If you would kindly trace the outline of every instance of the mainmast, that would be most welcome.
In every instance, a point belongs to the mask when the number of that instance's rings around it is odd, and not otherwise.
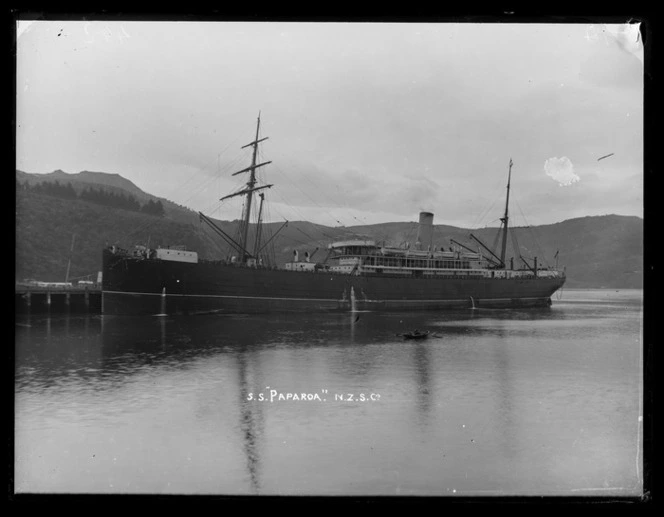
[[[255,173],[256,167],[256,162],[258,147],[258,139],[260,127],[260,111],[259,113],[257,123],[256,136],[254,142],[247,145],[252,145],[253,147],[252,161],[250,169],[250,177],[247,183],[247,190],[246,211],[243,225],[243,231],[242,244],[246,251],[248,242],[247,241],[253,195],[253,191],[256,181]],[[247,258],[246,254],[243,258],[244,263],[248,257]]]
[[[256,135],[254,141],[242,147],[243,149],[253,145],[253,150],[251,166],[244,169],[233,174],[233,176],[246,172],[250,172],[249,179],[246,184],[246,188],[239,192],[220,198],[222,200],[239,195],[246,195],[245,212],[242,224],[242,238],[240,244],[244,250],[242,262],[246,262],[250,255],[248,251],[248,233],[250,221],[253,193],[258,190],[271,187],[273,185],[268,185],[256,187],[256,169],[267,164],[271,163],[271,161],[256,164],[258,149],[258,144],[269,138],[267,137],[259,139],[260,123],[260,111],[257,122]]]
[[[510,157],[509,168],[506,201],[504,217],[500,219],[503,224],[503,229],[501,251],[500,259],[503,265],[503,268],[506,268],[505,261],[507,239],[508,225],[508,215],[509,199],[511,176],[511,170],[513,163]]]

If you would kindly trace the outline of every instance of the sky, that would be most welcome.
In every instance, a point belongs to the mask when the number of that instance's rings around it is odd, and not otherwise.
[[[261,184],[267,184],[265,221],[305,220],[333,227],[417,220],[420,211],[434,212],[434,223],[473,228],[498,225],[503,211],[510,158],[513,162],[510,204],[512,225],[550,224],[577,217],[611,214],[643,216],[643,50],[638,24],[374,23],[245,22],[19,21],[17,26],[16,87],[16,168],[31,173],[96,171],[120,174],[148,192],[219,219],[239,219],[241,199],[218,200],[242,188],[248,174],[231,175],[251,164],[251,150],[240,148],[254,139],[259,111],[261,119],[260,161],[273,161],[258,171]]]

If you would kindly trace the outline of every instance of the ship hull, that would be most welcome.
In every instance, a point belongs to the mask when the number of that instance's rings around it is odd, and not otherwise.
[[[472,308],[544,307],[551,304],[551,295],[564,284],[564,277],[546,278],[536,277],[496,279],[490,278],[422,278],[383,276],[378,274],[364,275],[350,275],[320,271],[308,272],[261,268],[252,268],[218,262],[187,263],[126,257],[103,250],[103,265],[102,313],[110,314],[252,313],[326,311],[365,311],[438,310]]]

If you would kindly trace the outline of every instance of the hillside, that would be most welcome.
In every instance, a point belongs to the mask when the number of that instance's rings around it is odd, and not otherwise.
[[[229,248],[213,231],[200,221],[196,212],[144,192],[121,176],[86,172],[75,175],[57,171],[48,175],[33,175],[17,171],[17,182],[32,184],[43,181],[70,182],[78,193],[87,186],[130,194],[143,203],[150,200],[159,200],[164,205],[165,215],[161,217],[133,211],[107,207],[82,199],[64,199],[31,191],[17,190],[16,207],[16,280],[29,278],[50,281],[64,281],[73,235],[76,234],[71,264],[70,279],[94,274],[101,269],[101,249],[110,243],[129,248],[135,244],[166,245],[184,245],[199,252],[201,258],[217,258],[229,256]],[[567,267],[568,280],[566,287],[641,288],[643,283],[643,220],[636,217],[608,215],[573,219],[554,224],[514,230],[522,255],[531,259],[536,256],[541,263],[554,264],[557,250],[559,265]],[[355,238],[365,238],[396,245],[407,242],[414,243],[417,237],[417,223],[390,223],[342,228],[333,228],[306,222],[290,222],[273,241],[277,265],[290,259],[294,250],[316,252],[315,260],[325,259],[327,243],[336,240]],[[437,224],[434,228],[434,245],[448,247],[452,238],[476,250],[479,246],[468,238],[469,230]],[[479,229],[474,234],[489,246],[493,244],[497,229]],[[237,229],[237,221],[215,221],[227,234],[234,235]],[[264,236],[270,235],[281,227],[282,223],[265,224]],[[516,256],[512,248],[512,239],[508,239],[507,257]]]
[[[57,170],[46,174],[30,174],[17,169],[17,180],[21,182],[27,182],[33,185],[40,182],[52,182],[59,181],[62,185],[71,182],[75,188],[84,184],[122,190],[137,197],[141,202],[154,197],[146,193],[139,188],[132,182],[124,178],[118,174],[113,174],[98,172],[83,171],[75,174],[70,174],[61,170]]]
[[[79,173],[69,173],[59,170],[45,174],[32,174],[16,170],[16,182],[25,183],[32,186],[42,182],[51,183],[58,182],[64,185],[69,183],[79,193],[86,188],[95,188],[102,189],[107,192],[125,193],[134,197],[142,204],[151,200],[155,201],[159,200],[163,205],[167,217],[175,221],[183,223],[196,223],[198,219],[198,213],[166,199],[157,197],[142,190],[132,182],[117,174],[98,172],[83,171]]]
[[[67,200],[45,195],[28,193],[17,196],[16,219],[16,279],[30,278],[48,281],[64,281],[74,233],[74,251],[71,264],[70,279],[95,273],[101,269],[101,250],[105,245],[126,242],[159,244],[161,238],[172,243],[182,244],[194,249],[206,249],[208,256],[221,251],[218,243],[196,226],[150,215],[102,206],[82,200]]]
[[[558,251],[558,265],[567,267],[568,278],[566,287],[575,288],[641,288],[643,284],[643,220],[637,217],[609,215],[571,219],[559,223],[526,228],[522,227],[513,228],[521,255],[531,260],[537,256],[540,263],[552,266],[556,264],[555,256]],[[498,232],[497,228],[470,230],[443,225],[434,225],[433,242],[435,246],[449,247],[452,239],[476,250],[479,244],[469,239],[470,232],[491,247]],[[386,239],[394,244],[416,241],[418,223],[387,223],[376,225],[354,227],[349,229],[381,241]],[[517,257],[511,237],[508,237],[507,258]],[[524,265],[515,258],[515,267]]]

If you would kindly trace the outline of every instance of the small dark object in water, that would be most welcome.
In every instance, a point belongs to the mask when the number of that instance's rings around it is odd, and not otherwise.
[[[429,334],[429,331],[426,331],[422,332],[418,330],[414,330],[414,331],[402,334],[397,334],[400,336],[404,337],[404,339],[422,339],[426,338]]]

